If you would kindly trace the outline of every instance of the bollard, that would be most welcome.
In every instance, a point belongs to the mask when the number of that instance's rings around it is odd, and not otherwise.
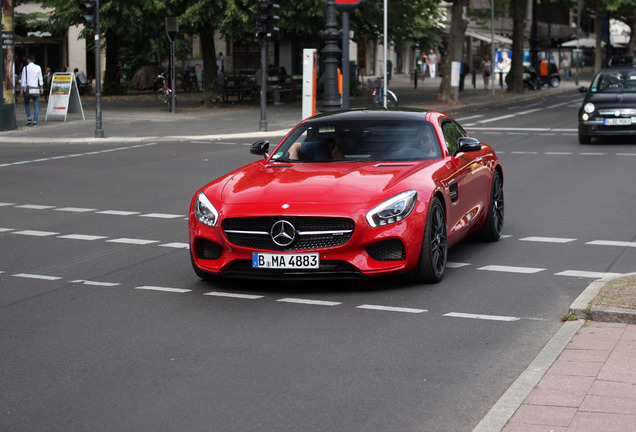
[[[414,79],[414,89],[417,89],[418,73],[418,69],[417,66],[414,70],[414,75],[413,73]]]

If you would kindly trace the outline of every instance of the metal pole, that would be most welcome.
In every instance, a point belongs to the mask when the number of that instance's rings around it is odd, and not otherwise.
[[[388,5],[387,4],[388,0],[384,0],[384,16],[383,20],[384,32],[383,38],[384,50],[384,67],[383,100],[383,105],[386,110],[387,106],[387,64],[388,66],[387,57],[387,26],[388,28],[387,21],[388,21],[387,16],[387,9]]]
[[[343,109],[350,109],[350,76],[349,41],[349,11],[342,11],[342,26],[343,30],[342,49],[342,53],[343,93]]]
[[[261,116],[259,124],[259,131],[268,131],[268,123],[266,117],[267,86],[266,56],[266,42],[264,39],[260,41],[261,47],[261,112]]]
[[[102,117],[101,94],[101,73],[100,50],[100,29],[99,0],[95,0],[95,36],[94,38],[95,46],[94,50],[95,54],[95,63],[96,85],[96,121],[95,138],[102,138],[104,134],[102,127]]]
[[[176,113],[176,80],[175,63],[174,40],[170,38],[170,65],[171,87],[171,113]]]
[[[580,48],[580,42],[579,38],[580,26],[581,4],[581,0],[578,0],[577,5],[577,29],[576,33],[577,37],[576,60],[576,68],[575,83],[578,87],[579,83],[579,75],[580,53],[581,55]]]
[[[339,39],[343,36],[337,26],[335,0],[326,0],[327,12],[326,30],[320,32],[320,36],[324,39],[325,45],[321,51],[324,59],[324,98],[321,111],[333,111],[341,108],[341,103],[338,90],[338,66],[340,62],[340,55],[342,51],[339,47]]]
[[[490,69],[491,67],[490,76],[492,79],[491,88],[492,96],[495,97],[495,84],[494,86],[495,78],[494,70],[495,58],[495,51],[494,28],[494,22],[495,24],[494,15],[494,0],[491,0],[491,56]]]

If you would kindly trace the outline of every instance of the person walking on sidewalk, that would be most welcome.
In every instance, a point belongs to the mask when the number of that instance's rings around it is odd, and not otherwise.
[[[430,74],[430,78],[435,78],[436,74],[437,66],[437,55],[436,55],[434,50],[432,48],[427,58],[428,67]]]
[[[36,127],[39,113],[39,98],[43,91],[43,78],[41,68],[39,65],[35,64],[35,55],[30,55],[28,59],[28,64],[22,69],[21,84],[21,90],[20,94],[24,96],[25,104],[25,109],[27,117],[27,126],[31,125]],[[34,115],[32,120],[30,108],[30,99],[34,99]]]

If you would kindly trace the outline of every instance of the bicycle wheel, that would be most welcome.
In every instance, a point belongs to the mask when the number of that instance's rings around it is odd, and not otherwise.
[[[388,90],[387,91],[387,107],[398,107],[398,102],[397,97],[392,91]]]

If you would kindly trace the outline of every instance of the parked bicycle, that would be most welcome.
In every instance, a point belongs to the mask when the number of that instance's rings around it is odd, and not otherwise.
[[[168,84],[168,80],[166,76],[165,72],[162,72],[156,77],[155,84],[157,88],[157,92],[160,96],[165,104],[168,105],[168,110],[172,112],[172,90]],[[175,102],[176,104],[176,97]]]
[[[383,78],[381,77],[377,77],[379,78],[367,80],[372,91],[372,101],[375,106],[384,107],[383,84],[382,86]],[[397,97],[394,92],[387,88],[387,107],[398,107],[398,101]]]
[[[183,92],[199,92],[199,85],[198,80],[194,66],[189,66],[185,70],[181,75],[182,79]]]

